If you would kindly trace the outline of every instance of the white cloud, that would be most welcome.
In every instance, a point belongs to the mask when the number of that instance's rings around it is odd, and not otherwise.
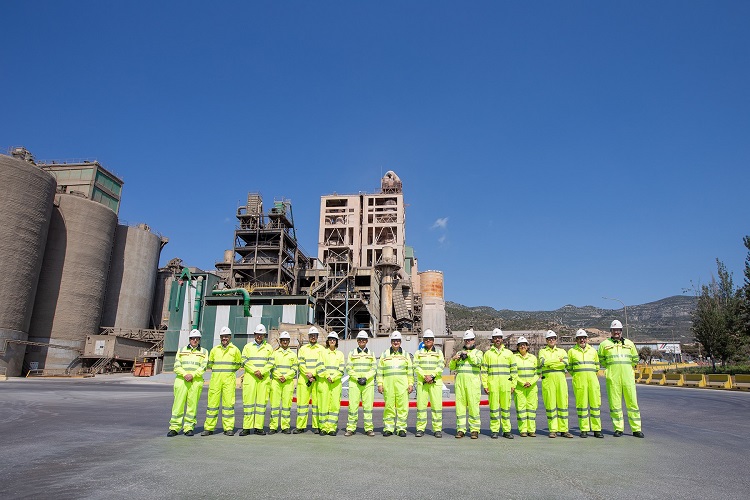
[[[442,244],[445,242],[447,238],[446,235],[442,235],[438,240],[439,243]]]
[[[436,228],[447,229],[448,217],[444,217],[446,218],[438,218],[434,223],[432,227],[434,229]]]

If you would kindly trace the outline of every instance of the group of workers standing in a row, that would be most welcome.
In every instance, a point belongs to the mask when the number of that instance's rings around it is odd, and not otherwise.
[[[266,340],[266,327],[257,325],[253,341],[240,350],[231,343],[231,331],[225,326],[220,333],[221,343],[209,352],[200,346],[201,331],[191,330],[189,344],[177,353],[175,361],[174,401],[168,436],[176,436],[181,428],[187,436],[193,436],[205,370],[212,369],[203,435],[213,435],[221,411],[223,434],[234,435],[236,371],[245,369],[242,386],[243,412],[242,436],[250,434],[264,435],[266,411],[270,399],[270,433],[306,433],[310,415],[312,431],[318,435],[337,435],[343,375],[348,374],[349,407],[345,436],[353,435],[357,426],[360,402],[363,408],[363,427],[366,435],[374,436],[372,413],[375,387],[384,396],[383,435],[405,437],[409,405],[408,396],[416,384],[417,397],[416,437],[422,437],[426,429],[430,404],[433,436],[442,438],[442,377],[445,361],[442,351],[435,348],[433,331],[425,330],[423,344],[413,356],[401,349],[401,333],[395,330],[390,336],[391,347],[378,358],[367,348],[368,334],[361,330],[356,337],[358,347],[345,356],[338,348],[339,337],[334,331],[327,335],[325,347],[318,343],[319,329],[310,327],[307,343],[296,354],[290,347],[290,333],[283,331],[279,337],[280,346],[274,350]],[[572,438],[568,425],[568,387],[565,372],[571,374],[581,437],[603,437],[601,423],[601,392],[597,373],[600,367],[606,370],[607,393],[615,437],[622,436],[624,429],[622,398],[626,402],[629,424],[634,436],[643,438],[636,395],[634,369],[638,361],[637,349],[630,340],[622,338],[622,324],[615,319],[610,326],[611,337],[602,342],[597,350],[588,344],[588,334],[582,329],[576,333],[576,345],[567,351],[556,346],[558,336],[551,330],[546,333],[546,346],[535,356],[528,352],[529,344],[526,338],[518,337],[516,354],[504,347],[504,333],[496,328],[491,335],[492,346],[485,352],[475,348],[476,338],[472,329],[464,333],[464,346],[449,359],[449,369],[455,373],[456,438],[463,438],[468,433],[472,439],[478,438],[481,426],[479,409],[482,388],[488,396],[491,438],[512,438],[510,416],[511,398],[515,404],[520,437],[535,437],[538,400],[538,381],[540,377],[550,439],[559,436]],[[291,410],[296,378],[297,416],[294,430],[291,424]]]

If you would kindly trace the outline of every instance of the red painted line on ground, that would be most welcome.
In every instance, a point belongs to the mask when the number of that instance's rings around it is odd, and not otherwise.
[[[455,400],[443,400],[443,407],[455,407]],[[382,408],[385,406],[384,401],[374,401],[373,406],[375,408]],[[409,401],[409,408],[416,408],[416,401]],[[488,400],[480,400],[480,406],[488,406]],[[341,406],[349,406],[349,400],[341,400]],[[297,400],[295,396],[292,401],[296,403]],[[428,407],[432,406],[428,402]],[[358,405],[361,406],[361,403]]]

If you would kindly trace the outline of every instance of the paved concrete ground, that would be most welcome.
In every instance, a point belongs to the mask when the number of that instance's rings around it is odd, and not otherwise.
[[[260,436],[165,437],[172,398],[171,388],[163,379],[137,379],[127,376],[99,376],[93,379],[63,380],[15,379],[0,383],[0,498],[135,498],[149,496],[168,498],[491,498],[725,498],[746,498],[750,480],[747,475],[750,438],[750,393],[647,386],[638,386],[646,439],[612,437],[608,412],[603,409],[606,439],[547,439],[541,405],[537,422],[541,431],[537,438],[489,439],[487,409],[482,411],[484,433],[479,440],[454,439],[455,412],[446,409],[444,439],[414,438],[415,411],[411,412],[408,438],[352,436],[321,437],[313,434]],[[382,426],[382,411],[375,410],[376,431]],[[199,411],[199,431],[205,409],[205,390]]]

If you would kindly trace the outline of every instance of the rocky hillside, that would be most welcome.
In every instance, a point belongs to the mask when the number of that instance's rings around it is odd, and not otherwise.
[[[540,330],[552,329],[564,334],[582,327],[608,330],[611,319],[620,319],[624,324],[623,309],[603,309],[592,306],[577,307],[572,305],[567,305],[553,311],[527,311],[497,310],[488,306],[470,307],[447,301],[446,308],[448,327],[454,331],[463,331],[472,326],[477,330],[490,330],[498,326],[508,330]],[[685,341],[691,339],[691,313],[695,308],[697,299],[693,296],[675,296],[640,305],[632,305],[627,308],[630,336],[639,339],[670,340],[674,338]]]

